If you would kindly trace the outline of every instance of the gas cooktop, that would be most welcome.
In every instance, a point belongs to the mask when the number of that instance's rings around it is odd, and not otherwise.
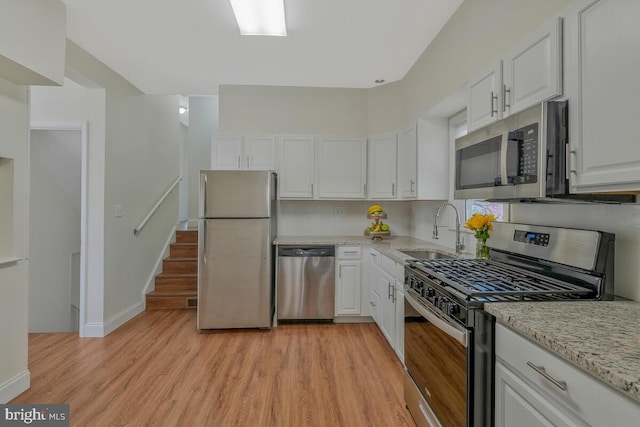
[[[594,293],[593,289],[515,267],[488,260],[466,259],[442,259],[438,260],[409,260],[409,266],[424,273],[433,281],[448,288],[451,293],[467,301],[492,301],[562,299],[574,299]]]

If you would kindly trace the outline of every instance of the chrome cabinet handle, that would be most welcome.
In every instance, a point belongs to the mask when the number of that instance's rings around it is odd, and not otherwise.
[[[247,163],[247,168],[250,169],[250,156],[247,155],[246,157]]]
[[[356,254],[359,252],[357,251],[345,251],[342,253],[347,254]]]
[[[546,379],[559,388],[565,392],[568,388],[567,383],[562,380],[558,380],[554,378],[546,372],[545,366],[536,366],[532,361],[527,361],[527,365],[533,369]]]
[[[373,301],[370,301],[370,305],[373,307],[377,306],[376,305]]]
[[[414,194],[414,180],[410,180],[410,194]]]
[[[237,161],[238,169],[242,168],[241,167],[241,156],[238,156],[238,163]]]
[[[392,196],[395,196],[395,183],[392,183]]]
[[[506,88],[508,87],[505,85],[507,84],[503,85],[503,112],[505,112],[507,108],[510,108],[509,100],[510,98],[510,94],[511,90]]]
[[[390,282],[388,282],[388,299],[391,299],[394,303],[395,301],[394,292],[394,288]]]
[[[490,106],[491,110],[491,117],[494,117],[494,113],[496,114],[498,113],[497,106],[495,110],[494,108],[494,98],[496,101],[496,105],[497,103],[497,95],[495,95],[493,91],[491,91],[490,96],[490,102],[491,102]]]

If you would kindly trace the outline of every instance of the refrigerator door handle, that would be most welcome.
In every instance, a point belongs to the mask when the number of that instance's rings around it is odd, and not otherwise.
[[[199,210],[201,218],[205,216],[206,202],[206,198],[207,190],[206,192],[207,179],[207,175],[205,174],[201,174],[200,176],[201,180],[200,185],[201,193]]]
[[[203,243],[202,241],[203,249],[203,263],[206,264],[207,262],[207,240],[206,236],[207,226],[207,221],[203,220],[202,224],[203,228]]]

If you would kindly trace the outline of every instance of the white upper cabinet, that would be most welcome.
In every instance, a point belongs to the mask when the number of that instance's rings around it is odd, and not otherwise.
[[[378,135],[370,137],[369,141],[368,196],[372,199],[395,199],[397,196],[397,179],[396,175],[397,165],[397,138],[395,133]]]
[[[218,135],[213,138],[211,156],[211,168],[219,170],[266,170],[275,169],[275,136],[251,136],[229,135]]]
[[[523,110],[538,103],[562,94],[562,19],[555,18],[536,30],[515,45],[492,65],[474,72],[470,77],[468,83],[467,125],[469,132],[490,124],[509,115]]]
[[[253,170],[271,170],[275,169],[275,136],[247,136],[244,141],[244,152],[246,169]]]
[[[367,139],[363,138],[320,137],[317,150],[318,162],[318,197],[323,198],[349,198],[354,199],[365,198],[366,192]]]
[[[491,66],[474,72],[469,78],[468,87],[467,121],[469,131],[485,126],[502,118],[503,87],[502,82],[502,62],[499,61]]]
[[[283,136],[278,138],[278,149],[279,167],[278,172],[279,198],[314,198],[315,163],[315,150],[314,137],[310,136]]]
[[[215,136],[212,142],[211,159],[211,169],[232,170],[237,170],[241,169],[241,161],[243,154],[243,140],[242,136],[228,135],[218,135],[220,136]]]
[[[402,198],[417,198],[417,142],[417,128],[415,124],[400,133],[398,147],[399,158],[398,165],[398,177],[400,194]]]
[[[418,162],[417,197],[421,200],[447,200],[449,195],[449,131],[448,120],[443,118],[426,118],[418,120],[417,124],[418,130],[417,134],[418,148],[417,156]]]
[[[640,55],[637,50],[640,45],[640,27],[637,22],[640,12],[640,2],[636,0],[583,0],[565,16],[565,50],[566,54],[565,85],[569,99],[570,147],[570,192],[640,191],[640,146],[632,126],[640,116],[640,85],[638,81],[640,74]]]
[[[502,111],[504,116],[521,111],[537,103],[554,97],[562,93],[562,18],[555,18],[537,30],[512,48],[502,60],[503,66],[503,96]]]

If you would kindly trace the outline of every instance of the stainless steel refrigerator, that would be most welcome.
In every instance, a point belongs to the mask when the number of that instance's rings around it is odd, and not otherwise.
[[[274,302],[273,240],[276,234],[276,174],[272,171],[202,171],[200,175],[198,285],[197,328],[201,330],[237,328],[269,328],[272,322]]]

